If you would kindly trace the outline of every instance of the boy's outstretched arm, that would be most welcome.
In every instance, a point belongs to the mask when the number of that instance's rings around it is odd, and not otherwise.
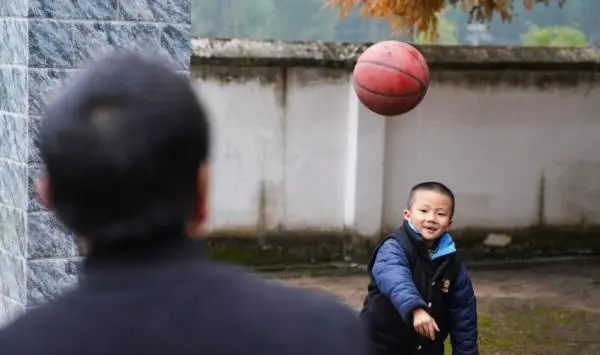
[[[390,239],[383,243],[377,253],[375,261],[371,273],[382,295],[389,297],[392,303],[405,322],[412,325],[412,313],[415,309],[420,308],[426,309],[427,306],[416,287],[412,279],[412,274],[409,264],[402,246],[396,240]]]
[[[477,312],[477,304],[472,283],[466,269],[465,265],[461,263],[459,272],[449,296],[449,313],[451,328],[450,332],[452,347],[452,355],[475,355],[479,354],[478,345]]]

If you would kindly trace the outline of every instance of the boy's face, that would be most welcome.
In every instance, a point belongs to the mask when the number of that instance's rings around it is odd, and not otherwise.
[[[410,222],[422,235],[425,240],[435,240],[445,233],[450,227],[452,223],[452,200],[447,196],[438,192],[429,190],[416,190],[413,196],[413,202],[409,209],[404,209],[404,218]]]

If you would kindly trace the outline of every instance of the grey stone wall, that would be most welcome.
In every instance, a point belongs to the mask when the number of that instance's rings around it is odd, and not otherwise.
[[[2,47],[0,54],[0,322],[20,310],[38,305],[55,296],[76,282],[78,266],[80,260],[78,248],[69,234],[35,198],[33,183],[42,168],[35,146],[35,139],[44,105],[54,92],[60,88],[60,84],[92,59],[113,50],[132,49],[163,57],[171,63],[175,69],[183,73],[189,72],[190,50],[190,0],[1,0],[0,5],[0,36]]]
[[[28,108],[27,85],[28,60],[27,31],[28,27],[26,5],[4,0],[0,2],[0,174],[0,325],[25,307],[25,296],[26,218],[28,201],[27,192],[27,122]]]

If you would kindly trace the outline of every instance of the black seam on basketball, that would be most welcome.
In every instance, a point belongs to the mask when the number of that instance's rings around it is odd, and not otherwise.
[[[428,70],[421,61],[418,56],[411,51],[407,50],[411,56],[413,56],[419,64],[421,68],[423,73],[429,72],[428,71]],[[390,43],[391,46],[400,47],[398,48],[408,49],[406,46],[407,44],[398,41],[398,43]]]
[[[355,84],[359,86],[362,89],[372,94],[378,95],[391,98],[404,98],[421,95],[422,91],[415,92],[403,94],[399,94],[385,93],[374,90],[371,89],[362,84],[358,79],[354,78]]]
[[[421,80],[412,74],[403,70],[382,62],[370,60],[361,60],[359,64],[358,62],[356,65],[367,64],[373,64],[381,66],[392,70],[406,75],[414,80],[418,83],[421,88],[421,92],[426,86]]]

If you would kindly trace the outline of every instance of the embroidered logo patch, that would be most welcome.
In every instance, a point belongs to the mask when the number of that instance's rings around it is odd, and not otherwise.
[[[448,293],[449,291],[450,285],[450,281],[447,279],[443,279],[442,282],[441,291],[444,293]]]

